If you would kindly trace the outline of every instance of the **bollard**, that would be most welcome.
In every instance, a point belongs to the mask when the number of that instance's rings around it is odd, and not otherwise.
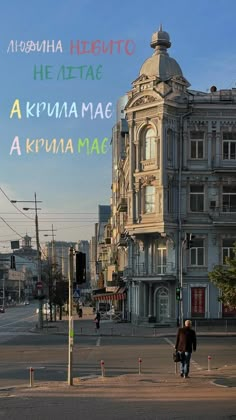
[[[156,338],[156,328],[154,328],[154,335]]]
[[[105,361],[101,360],[101,373],[102,377],[105,377],[105,369],[104,362]]]
[[[208,371],[212,370],[211,369],[211,357],[212,356],[208,355]]]
[[[81,336],[82,334],[82,326],[81,328]]]
[[[135,328],[132,328],[132,336],[136,335],[135,334]]]
[[[34,370],[31,366],[29,370],[30,372],[30,387],[33,387],[34,385]]]
[[[113,335],[113,328],[111,328],[111,335]]]
[[[140,358],[138,359],[139,367],[139,376],[141,373],[141,367],[142,359]]]

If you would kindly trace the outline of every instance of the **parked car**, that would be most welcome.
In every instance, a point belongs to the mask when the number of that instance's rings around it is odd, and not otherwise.
[[[50,307],[49,303],[44,303],[42,307],[42,314],[44,315],[48,315],[46,316],[50,315]],[[52,307],[52,312],[53,316],[55,312],[55,308],[53,305]],[[36,314],[40,313],[39,312],[39,308],[36,309]]]

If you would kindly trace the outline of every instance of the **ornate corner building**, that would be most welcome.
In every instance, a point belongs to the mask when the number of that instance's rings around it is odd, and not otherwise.
[[[113,130],[112,214],[111,218],[112,234],[112,249],[116,253],[117,271],[122,272],[127,288],[126,317],[133,322],[151,322],[175,325],[180,313],[179,303],[176,299],[176,288],[182,285],[183,309],[183,316],[194,319],[216,319],[236,315],[227,311],[218,301],[219,291],[208,281],[208,273],[218,264],[224,264],[225,257],[231,255],[236,237],[236,89],[219,90],[214,86],[206,93],[189,89],[190,85],[184,76],[179,65],[167,52],[171,45],[169,34],[161,29],[152,35],[151,46],[154,50],[153,55],[144,62],[136,79],[132,84],[132,89],[118,103],[117,122]],[[193,233],[191,248],[185,250],[184,241],[187,233]]]

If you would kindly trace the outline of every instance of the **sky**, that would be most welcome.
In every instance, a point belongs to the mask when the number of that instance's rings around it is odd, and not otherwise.
[[[236,86],[236,27],[235,22],[236,0],[177,0],[146,2],[135,0],[113,2],[109,0],[43,0],[39,2],[30,0],[9,0],[1,3],[0,24],[0,233],[0,252],[8,252],[11,241],[19,239],[27,233],[35,244],[34,210],[22,211],[23,207],[33,207],[33,203],[17,203],[14,207],[10,200],[32,201],[36,192],[38,203],[40,243],[50,240],[52,225],[55,233],[55,240],[76,241],[84,239],[89,241],[94,234],[94,225],[98,219],[98,204],[109,205],[111,193],[111,137],[116,118],[116,104],[119,98],[127,93],[138,76],[143,62],[153,54],[150,44],[152,34],[158,30],[160,25],[169,33],[172,45],[168,52],[179,64],[192,89],[208,91],[213,84],[219,89],[228,89]],[[104,53],[98,48],[103,43],[107,47],[110,41],[121,41],[119,51],[116,43],[112,53]],[[91,51],[92,41],[96,41],[96,55]],[[37,44],[42,47],[41,51],[33,51]]]

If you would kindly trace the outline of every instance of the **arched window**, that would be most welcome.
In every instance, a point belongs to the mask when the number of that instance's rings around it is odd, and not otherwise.
[[[144,152],[144,153],[145,160],[147,160],[155,158],[155,133],[154,129],[150,128],[146,131],[145,135]]]

